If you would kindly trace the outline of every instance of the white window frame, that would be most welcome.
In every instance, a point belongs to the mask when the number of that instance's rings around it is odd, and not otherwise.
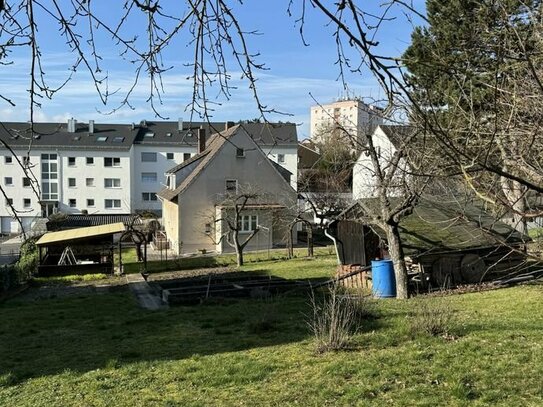
[[[105,199],[104,201],[104,205],[105,209],[120,209],[122,205],[121,204],[121,200],[119,199]],[[108,205],[108,200],[110,203],[110,205]],[[115,204],[119,203],[118,204],[118,205]]]
[[[95,178],[86,178],[86,186],[89,187],[95,187]]]
[[[77,163],[77,161],[76,157],[68,157],[67,160],[68,164],[66,164],[70,167],[75,167]],[[71,163],[71,161],[73,158],[73,163]]]
[[[144,183],[154,183],[158,182],[158,174],[155,172],[142,172],[141,175],[141,182]],[[149,174],[154,174],[154,177],[149,177]],[[153,178],[152,180],[150,179]]]
[[[105,178],[104,181],[104,188],[111,189],[117,189],[121,188],[121,179],[119,178]]]
[[[155,152],[141,152],[141,162],[157,162],[157,153]],[[147,158],[144,158],[145,157]]]
[[[121,161],[120,157],[104,157],[104,167],[120,167],[121,165]],[[107,160],[111,160],[111,165],[109,165],[107,164]]]
[[[96,203],[94,198],[87,198],[86,201],[87,207],[92,208],[96,207],[95,206],[95,202]],[[92,204],[89,202],[92,201]]]
[[[32,204],[31,199],[29,198],[24,198],[23,201],[23,207],[26,208],[31,208]],[[28,201],[28,205],[27,203]]]
[[[76,208],[77,206],[77,200],[74,198],[70,198],[68,201],[68,206],[71,208]]]
[[[285,163],[285,154],[279,154],[278,153],[277,158],[278,163]]]
[[[243,233],[248,233],[252,232],[258,228],[258,215],[241,215],[240,224],[240,232]]]
[[[4,184],[7,186],[13,186],[13,177],[4,177]],[[8,181],[9,179],[9,183]]]
[[[142,192],[142,201],[147,202],[154,202],[158,201],[158,198],[155,192]],[[154,196],[154,200],[153,198]]]
[[[96,164],[94,162],[94,157],[86,157],[86,165],[92,165]]]
[[[78,185],[77,184],[76,178],[74,178],[70,177],[69,179],[68,177],[68,187],[70,188],[74,188]],[[72,186],[72,182],[73,180],[73,184]]]

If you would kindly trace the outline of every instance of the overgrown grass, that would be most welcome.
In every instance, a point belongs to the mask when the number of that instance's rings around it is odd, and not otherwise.
[[[152,261],[147,261],[147,271],[151,273],[180,270],[186,270],[203,268],[236,266],[236,254],[222,254],[213,256],[185,257]],[[268,251],[261,251],[244,253],[245,265],[273,260],[286,260],[286,249],[275,249]],[[124,273],[137,273],[141,271],[141,263],[136,263],[135,249],[123,249]],[[331,257],[335,254],[332,246],[315,248],[314,253],[315,257]],[[307,253],[307,249],[298,248],[294,250],[294,258],[305,258]]]
[[[100,273],[96,274],[76,275],[59,276],[43,277],[36,277],[32,278],[31,283],[33,285],[69,285],[75,282],[86,282],[100,280],[104,280],[108,279],[108,275]]]
[[[317,354],[313,337],[307,326],[305,316],[310,313],[308,296],[291,294],[270,300],[232,300],[197,306],[173,308],[159,313],[138,309],[129,293],[116,293],[24,302],[15,300],[0,304],[0,406],[149,406],[316,405],[321,406],[380,405],[543,405],[543,389],[540,382],[543,371],[543,287],[534,285],[451,297],[447,299],[454,311],[456,338],[452,340],[430,335],[412,335],[410,329],[416,302],[424,301],[429,307],[442,302],[443,298],[420,298],[415,301],[375,300],[380,318],[369,320],[352,339],[351,351]],[[333,259],[309,261],[295,260],[289,270],[282,262],[263,264],[269,272],[293,276],[298,266],[301,275],[320,267],[334,273]]]

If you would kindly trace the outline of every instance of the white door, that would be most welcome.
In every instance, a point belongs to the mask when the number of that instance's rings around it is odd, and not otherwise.
[[[16,234],[20,233],[20,226],[18,221],[10,218],[11,227],[10,229],[10,233],[12,234]]]

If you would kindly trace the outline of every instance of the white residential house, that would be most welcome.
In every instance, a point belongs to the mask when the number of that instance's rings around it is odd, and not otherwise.
[[[295,208],[297,195],[291,184],[291,173],[270,159],[254,139],[251,132],[251,127],[240,123],[212,137],[200,153],[187,162],[174,167],[166,173],[168,186],[158,193],[163,205],[163,223],[170,246],[175,253],[188,253],[200,250],[223,252],[233,250],[221,237],[223,233],[228,231],[223,218],[232,213],[232,207],[224,201],[226,196],[250,190],[255,192],[259,196],[246,207],[240,220],[242,227],[242,239],[258,227],[259,231],[247,246],[247,250],[262,249],[285,243],[289,232],[289,213]]]
[[[3,123],[0,127],[0,184],[5,193],[0,204],[0,233],[19,233],[20,227],[7,203],[12,202],[26,230],[39,218],[48,216],[56,212],[100,214],[123,214],[148,210],[160,213],[162,206],[156,195],[163,187],[164,175],[167,170],[197,154],[197,139],[195,135],[198,128],[205,127],[208,135],[224,129],[226,123],[152,122],[143,121],[138,124],[111,124],[79,123],[72,119],[65,123],[35,123],[31,132],[29,123]],[[296,174],[296,158],[297,144],[296,127],[292,124],[270,124],[250,123],[258,143],[269,152],[269,157]],[[22,161],[27,162],[27,175],[21,167]]]
[[[413,129],[408,126],[390,125],[378,125],[371,135],[373,145],[379,157],[380,167],[386,171],[395,171],[395,177],[398,182],[398,191],[389,190],[389,196],[394,196],[399,193],[402,181],[408,176],[408,165],[405,159],[401,159],[397,165],[392,168],[391,163],[392,159],[398,148],[410,133]],[[376,197],[376,192],[375,188],[377,176],[369,152],[363,150],[354,165],[353,170],[353,184],[352,195],[353,199]]]

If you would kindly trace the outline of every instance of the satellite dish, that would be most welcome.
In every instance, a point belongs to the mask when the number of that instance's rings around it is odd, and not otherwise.
[[[461,275],[464,282],[469,283],[480,283],[487,270],[487,267],[484,261],[481,257],[476,254],[467,254],[462,258],[461,263]]]

